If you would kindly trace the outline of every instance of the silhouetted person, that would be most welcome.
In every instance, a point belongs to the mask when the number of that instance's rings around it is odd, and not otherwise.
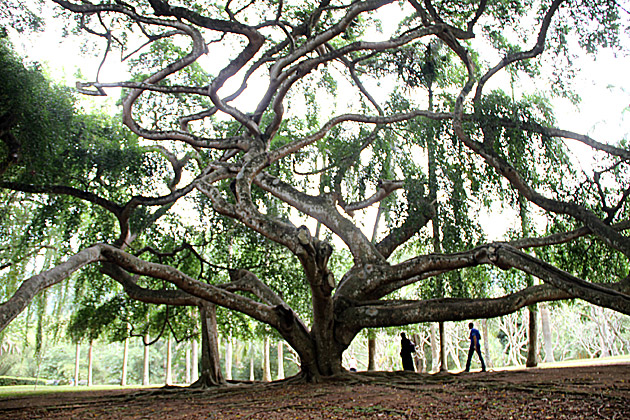
[[[400,353],[402,360],[403,370],[408,371],[415,371],[414,363],[413,361],[412,354],[415,353],[415,344],[407,338],[403,331],[401,334],[401,349]]]
[[[467,373],[470,369],[470,366],[473,353],[475,352],[478,354],[481,364],[483,373],[486,369],[484,360],[482,356],[480,348],[480,344],[481,336],[479,331],[475,328],[473,322],[469,323],[470,335],[470,346],[465,370]]]

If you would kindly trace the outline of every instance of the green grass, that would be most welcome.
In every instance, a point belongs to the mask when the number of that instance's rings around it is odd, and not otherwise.
[[[3,398],[19,396],[30,396],[61,392],[80,392],[106,390],[131,389],[158,387],[162,385],[152,385],[148,386],[136,385],[131,385],[123,387],[116,385],[94,385],[89,387],[85,386],[80,386],[62,385],[58,386],[46,385],[37,385],[36,387],[33,385],[19,385],[15,386],[4,386],[0,387],[0,398]]]
[[[588,359],[572,359],[549,363],[539,363],[537,367],[542,369],[547,368],[574,367],[600,365],[623,363],[630,363],[630,355],[620,355],[622,356]],[[523,365],[519,365],[517,366],[513,366],[495,367],[489,369],[495,371],[515,370],[528,369]],[[476,371],[480,369],[472,369]],[[458,371],[452,371],[456,373]]]

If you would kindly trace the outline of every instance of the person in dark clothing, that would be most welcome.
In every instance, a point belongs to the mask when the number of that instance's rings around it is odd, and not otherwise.
[[[413,359],[412,355],[416,352],[415,344],[407,338],[404,332],[401,332],[401,349],[400,353],[402,360],[403,370],[407,371],[411,371],[415,372],[415,368]]]
[[[480,347],[480,343],[481,337],[480,332],[475,328],[473,322],[469,323],[470,335],[470,346],[465,371],[469,373],[472,356],[475,351],[478,355],[481,363],[482,368],[482,372],[486,371],[485,363],[481,353]]]

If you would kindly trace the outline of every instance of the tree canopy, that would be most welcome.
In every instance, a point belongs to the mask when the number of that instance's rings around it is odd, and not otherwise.
[[[94,300],[111,301],[114,291],[146,303],[195,306],[216,305],[248,316],[275,329],[299,353],[303,375],[310,380],[342,372],[341,355],[362,328],[501,316],[537,302],[577,298],[630,315],[628,211],[630,151],[624,141],[601,141],[556,125],[550,98],[580,94],[571,90],[572,62],[576,47],[592,54],[602,47],[620,47],[628,17],[625,8],[609,0],[393,1],[210,1],[180,2],[160,0],[94,3],[53,0],[61,18],[98,42],[103,61],[119,58],[129,63],[129,80],[115,81],[99,68],[94,80],[77,82],[78,93],[99,97],[123,87],[120,118],[127,130],[112,124],[57,115],[37,92],[21,88],[21,73],[1,91],[2,186],[5,197],[38,197],[33,206],[48,209],[49,226],[74,215],[74,230],[56,239],[71,245],[63,248],[64,261],[24,280],[0,307],[0,328],[4,328],[40,291],[77,273],[105,273],[110,281],[83,274],[85,281],[99,282]],[[522,214],[523,226],[501,241],[488,241],[480,215],[497,202]],[[597,162],[592,172],[582,169],[568,153],[572,144],[586,146]],[[537,277],[542,284],[516,280],[496,294],[499,270]],[[41,245],[43,238],[33,234],[24,240]],[[24,252],[2,258],[24,258]],[[11,98],[25,101],[18,108]]]

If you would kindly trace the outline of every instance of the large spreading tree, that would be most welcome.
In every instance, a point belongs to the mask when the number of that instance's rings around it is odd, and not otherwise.
[[[118,132],[99,137],[92,146],[82,127],[73,132],[88,155],[97,150],[115,150],[109,160],[85,162],[57,136],[49,153],[22,133],[29,123],[3,106],[2,137],[2,185],[6,197],[39,197],[39,203],[66,216],[81,214],[74,237],[65,237],[65,261],[23,281],[12,296],[0,306],[0,330],[6,327],[38,293],[80,271],[104,273],[132,299],[157,304],[200,307],[205,317],[215,305],[244,314],[274,328],[299,354],[303,378],[314,380],[343,372],[341,355],[361,329],[500,316],[538,302],[577,298],[630,315],[628,214],[630,152],[622,142],[600,141],[555,125],[549,97],[570,95],[573,47],[592,53],[602,46],[618,47],[628,12],[615,1],[555,0],[440,1],[436,0],[300,1],[262,0],[181,2],[158,0],[96,3],[53,0],[63,20],[97,39],[107,61],[118,55],[131,64],[129,80],[115,81],[100,67],[95,80],[76,84],[82,94],[103,96],[114,88],[123,88],[122,122],[139,140]],[[487,242],[480,215],[497,200],[521,215],[524,235],[517,230],[503,242]],[[284,277],[263,264],[238,266],[230,255],[242,249],[243,226],[256,234],[268,258],[287,255],[293,258]],[[497,269],[523,273],[522,278],[542,281],[515,281],[509,293],[496,297]],[[587,147],[596,163],[593,170],[583,170],[569,152],[573,143]],[[290,306],[308,289],[310,314]],[[199,275],[203,268],[227,272],[223,277]],[[75,168],[64,176],[64,166]]]

